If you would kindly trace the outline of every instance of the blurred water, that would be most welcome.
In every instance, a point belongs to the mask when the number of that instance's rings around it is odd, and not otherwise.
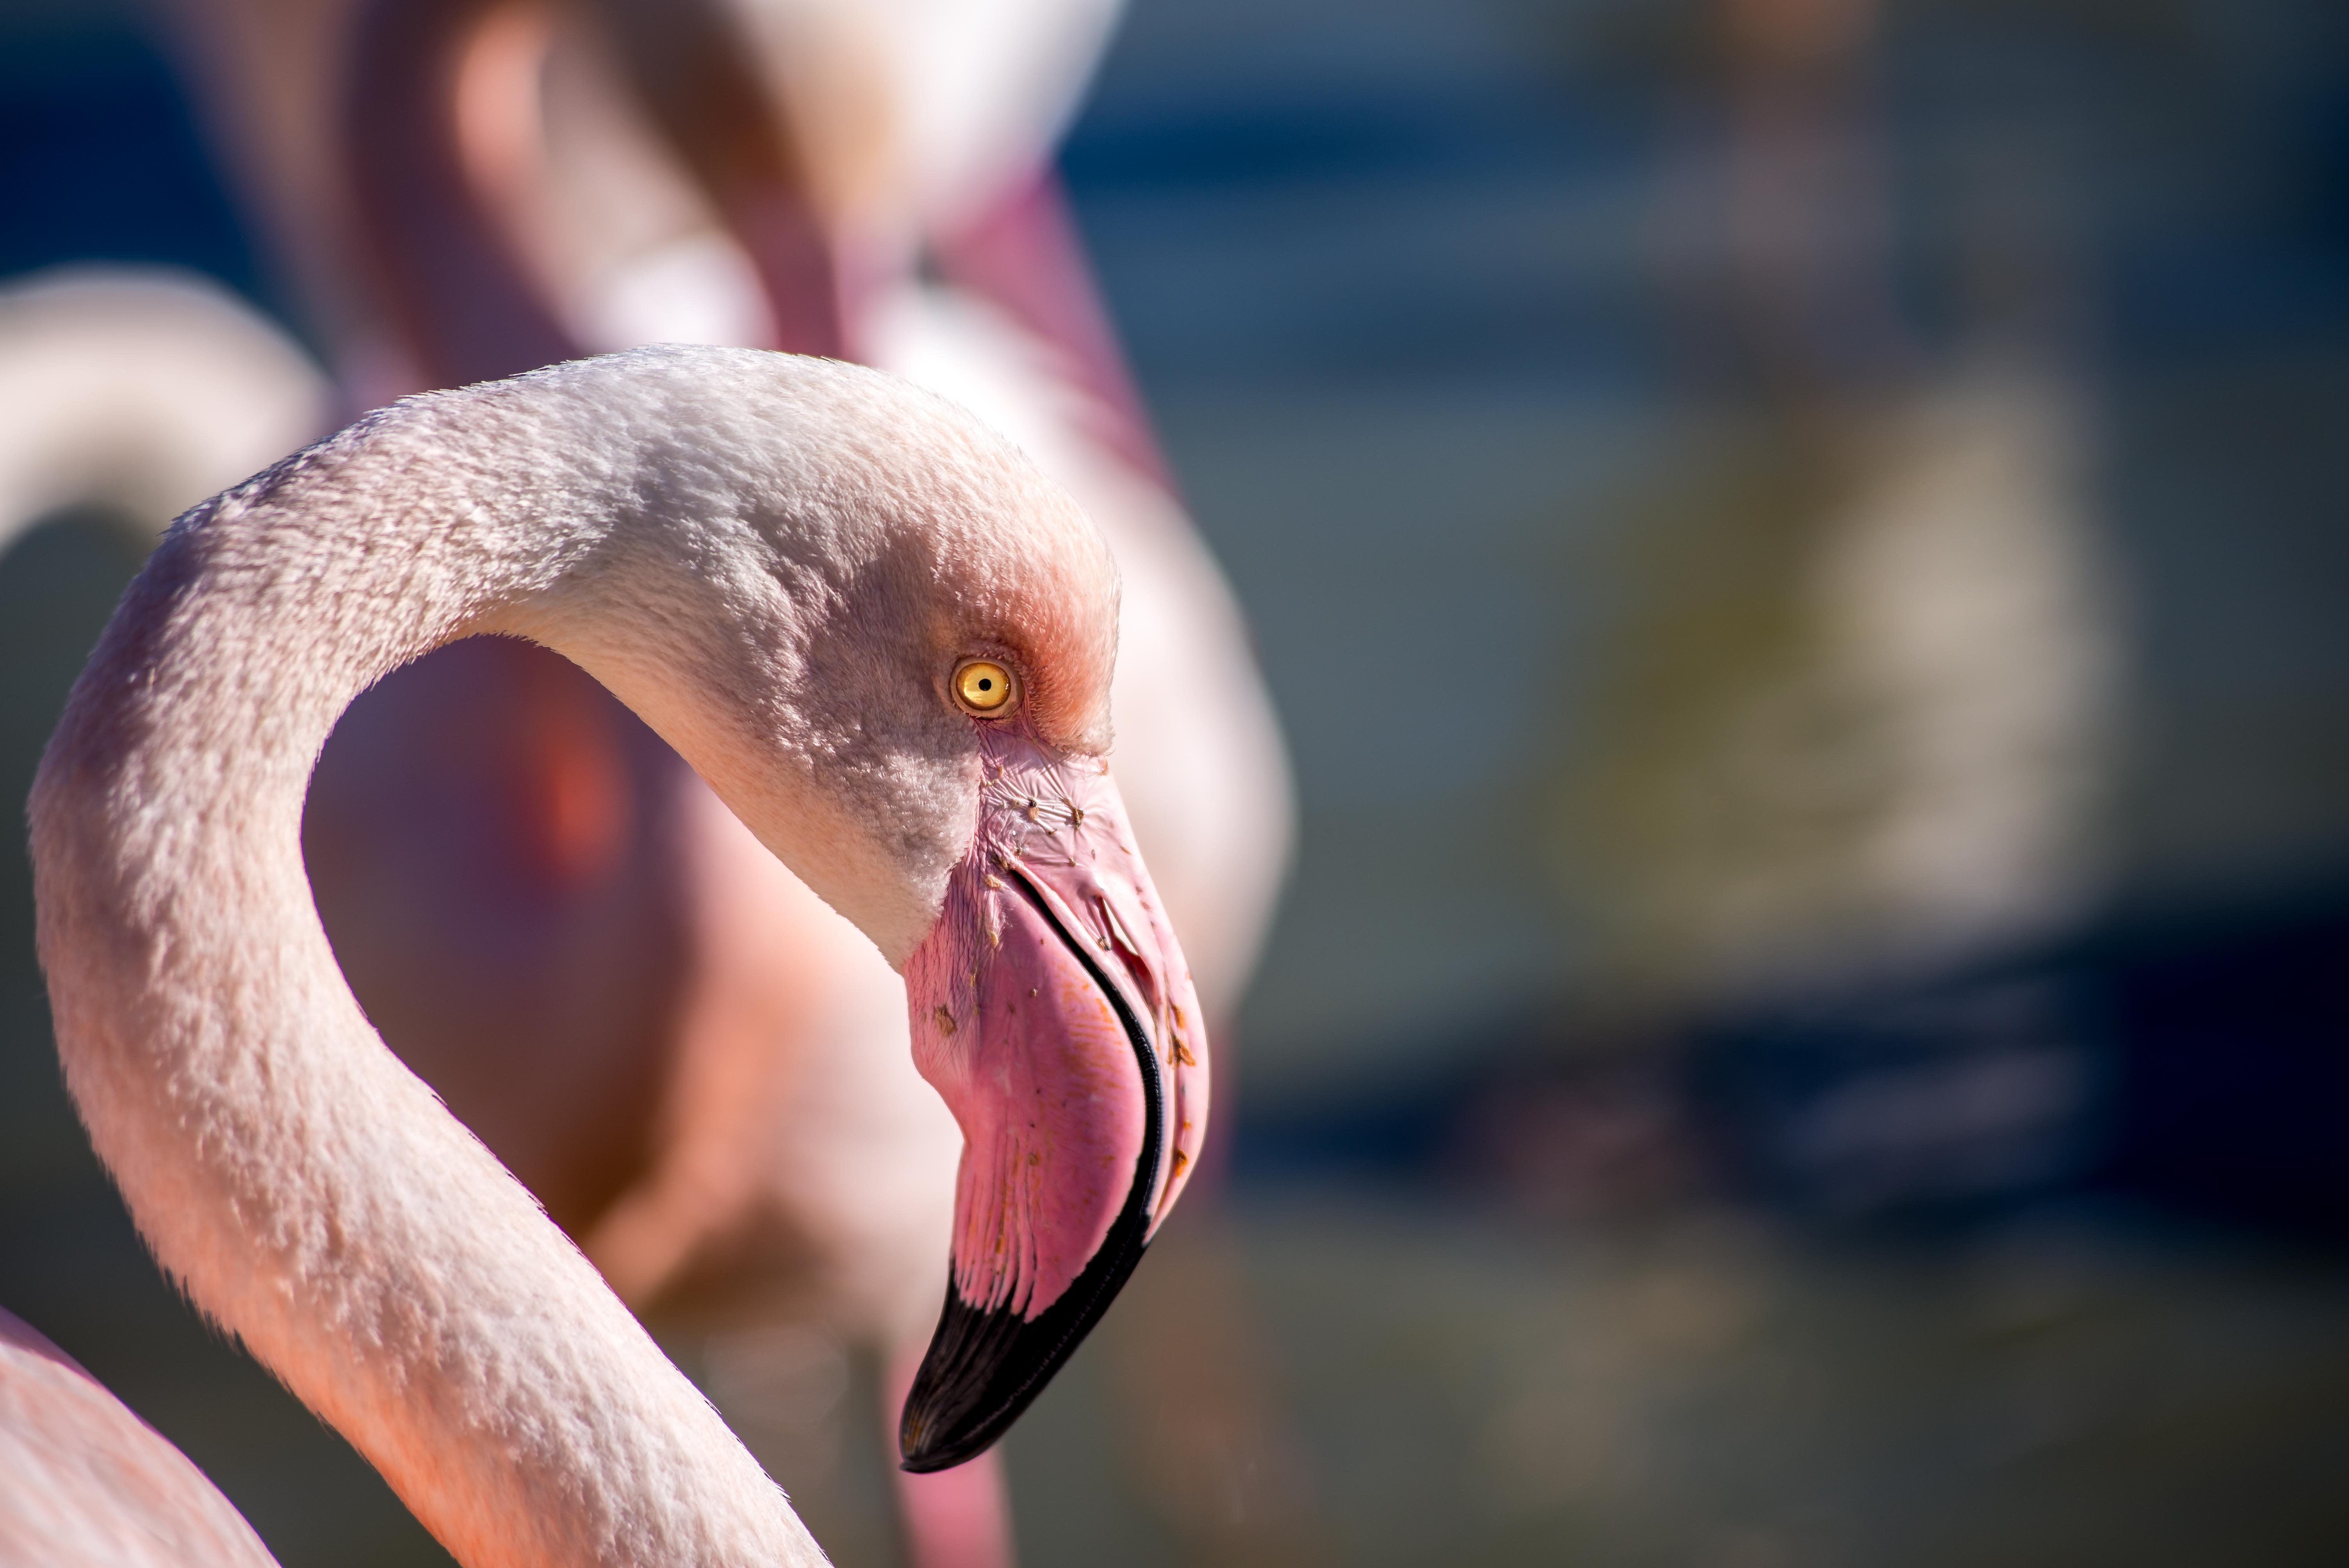
[[[1244,1264],[1319,1496],[1325,1560],[1348,1563],[1807,1564],[2315,1563],[2336,1560],[2349,1515],[2330,1479],[2349,1450],[2340,1404],[2349,1390],[2349,1273],[2326,1264],[2132,1235],[2099,1216],[2049,1220],[1961,1246],[1852,1253],[1800,1245],[1733,1216],[1696,1211],[1618,1233],[1559,1231],[1335,1190],[1251,1204],[1241,1228]],[[1031,1536],[1059,1561],[1142,1561],[1121,1534],[1030,1506]],[[1088,1390],[1081,1378],[1040,1408],[1021,1456],[1030,1463]]]
[[[1099,257],[1199,513],[1254,612],[1307,791],[1305,854],[1288,913],[1246,1020],[1250,1093],[1308,1096],[1341,1060],[1359,1072],[1363,1033],[1441,1053],[1460,1013],[1539,1006],[1588,976],[1594,939],[1578,872],[1543,862],[1550,798],[1604,759],[1591,707],[1647,614],[1624,570],[1689,485],[1731,487],[1670,569],[1682,583],[1735,553],[1745,517],[1771,506],[1735,455],[1784,424],[1767,389],[1716,372],[1726,327],[1691,346],[1682,273],[1724,291],[1723,242],[1674,214],[1670,190],[1707,179],[1709,16],[1700,5],[1327,4],[1141,6],[1065,159]],[[2343,22],[2323,5],[2164,6],[2126,24],[2094,5],[1890,6],[1878,61],[1895,226],[1888,263],[1923,362],[1958,356],[1981,333],[2031,335],[2082,403],[2081,502],[2120,618],[2122,751],[2085,834],[2105,845],[2100,908],[2230,896],[2349,866],[2349,618],[2339,614],[2342,390],[2349,323]]]

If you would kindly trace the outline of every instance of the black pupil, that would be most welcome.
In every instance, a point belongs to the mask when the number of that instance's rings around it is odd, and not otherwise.
[[[981,677],[978,683],[978,689],[983,692],[990,690],[993,684],[990,677]]]

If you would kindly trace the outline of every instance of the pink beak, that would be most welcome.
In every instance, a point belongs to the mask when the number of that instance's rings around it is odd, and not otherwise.
[[[985,731],[980,817],[972,849],[952,876],[941,916],[905,967],[916,1065],[950,1107],[967,1139],[957,1185],[951,1277],[942,1318],[905,1407],[900,1437],[905,1470],[925,1472],[962,1463],[990,1446],[1047,1384],[1123,1286],[1198,1158],[1208,1105],[1207,1048],[1189,973],[1133,841],[1116,788],[1099,760],[1058,759],[1008,725]]]

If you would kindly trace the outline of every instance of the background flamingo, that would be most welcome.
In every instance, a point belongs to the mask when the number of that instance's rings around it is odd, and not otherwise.
[[[103,1563],[130,1568],[265,1568],[274,1561],[235,1510],[189,1460],[45,1337],[6,1312],[0,1310],[0,1522],[7,1524],[10,1551],[22,1562],[49,1563]]]

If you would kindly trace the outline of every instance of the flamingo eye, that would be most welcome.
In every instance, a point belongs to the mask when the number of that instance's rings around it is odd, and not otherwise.
[[[968,712],[977,717],[994,718],[1007,717],[1016,705],[1018,691],[1017,679],[1007,666],[991,660],[973,657],[957,666],[949,684],[957,701]]]

